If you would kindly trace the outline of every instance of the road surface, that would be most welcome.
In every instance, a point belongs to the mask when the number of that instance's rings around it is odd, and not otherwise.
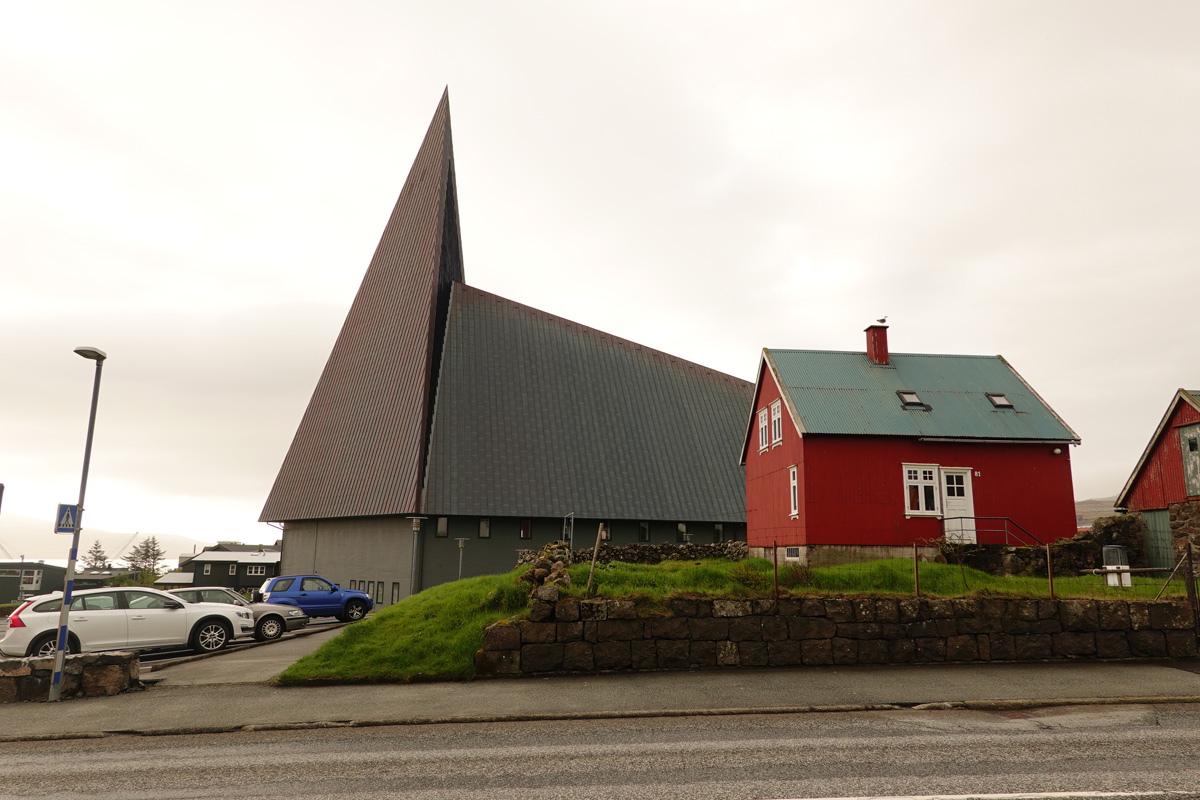
[[[898,711],[560,722],[421,725],[171,736],[135,736],[4,744],[0,767],[0,796],[108,800],[183,798],[302,798],[306,800],[400,797],[424,800],[546,800],[786,798],[947,795],[985,796],[1006,793],[1088,792],[1077,797],[1098,798],[1112,792],[1148,792],[1140,798],[1200,797],[1200,705],[1060,707],[1022,712]]]

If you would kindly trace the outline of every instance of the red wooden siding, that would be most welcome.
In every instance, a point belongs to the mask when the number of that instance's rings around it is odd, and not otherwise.
[[[755,398],[752,425],[746,456],[746,473],[747,529],[755,538],[749,541],[750,546],[769,546],[775,541],[779,546],[805,544],[805,457],[803,444],[785,404],[783,408],[782,444],[769,447],[764,453],[759,451],[757,412],[777,400],[781,400],[781,394],[769,369],[764,365],[762,379]],[[789,468],[794,465],[798,467],[799,519],[790,519],[790,479]]]
[[[808,437],[805,441],[809,544],[856,544],[901,545],[941,535],[938,518],[918,517],[906,519],[902,463],[937,464],[941,467],[971,468],[975,516],[1001,516],[1010,518],[1043,541],[1075,535],[1076,525],[1069,451],[1064,445],[1059,455],[1054,455],[1055,444],[966,444],[918,441],[886,437]],[[995,537],[979,534],[980,543],[993,541]]]
[[[1178,428],[1200,422],[1200,413],[1187,402],[1181,400],[1172,414],[1160,437],[1153,445],[1152,449],[1135,481],[1127,502],[1128,511],[1136,511],[1166,508],[1170,503],[1184,502],[1187,498]]]
[[[975,516],[980,517],[1008,517],[1045,542],[1075,535],[1076,525],[1069,451],[1064,445],[1056,456],[1052,444],[964,444],[918,441],[896,437],[839,437],[810,435],[799,441],[789,422],[785,427],[784,446],[759,454],[755,437],[747,461],[747,501],[748,543],[753,546],[821,544],[902,546],[941,535],[938,517],[906,517],[902,463],[918,463],[971,469]],[[801,502],[800,520],[788,520],[788,466],[800,462]],[[768,373],[755,409],[768,405],[776,394]],[[981,544],[1003,541],[999,536],[979,533]]]

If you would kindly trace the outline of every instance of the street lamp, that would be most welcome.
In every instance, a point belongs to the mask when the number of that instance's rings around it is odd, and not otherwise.
[[[466,538],[457,538],[459,552],[458,567],[458,580],[462,579],[463,554],[465,546]]]
[[[61,698],[63,669],[68,638],[68,615],[72,600],[73,586],[87,481],[97,408],[102,366],[107,356],[105,352],[96,347],[80,346],[73,351],[77,354],[95,362],[94,380],[76,517],[68,563],[64,579],[63,595],[59,618],[59,629],[55,652],[53,675],[48,697],[48,701],[57,701]]]

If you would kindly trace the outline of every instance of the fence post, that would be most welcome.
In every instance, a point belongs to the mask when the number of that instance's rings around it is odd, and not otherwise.
[[[778,580],[778,569],[777,546],[777,541],[773,541],[773,556],[774,580],[774,597],[777,602],[779,597]]]
[[[1197,597],[1195,582],[1194,563],[1190,535],[1185,538],[1185,554],[1186,568],[1185,581],[1187,597],[1192,610],[1195,633],[1200,634],[1200,608]]]
[[[914,580],[916,598],[920,599],[919,565],[918,548],[916,541],[913,541],[913,548]]]
[[[1047,560],[1047,570],[1048,574],[1050,599],[1054,600],[1055,598],[1053,577],[1052,556],[1050,543],[1046,543],[1045,545]]]
[[[599,549],[605,528],[605,523],[600,523],[598,529],[593,551],[586,592],[586,597],[590,598],[593,597],[593,583],[594,573],[597,561]]]

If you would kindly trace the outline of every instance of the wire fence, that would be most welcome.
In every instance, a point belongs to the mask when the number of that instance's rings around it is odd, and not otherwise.
[[[1130,567],[1124,557],[1124,547],[1104,547],[1101,559],[1048,544],[1002,546],[964,542],[949,535],[904,547],[882,548],[809,545],[805,547],[772,546],[766,554],[774,563],[775,591],[863,592],[952,598],[985,595],[1012,595],[1058,599],[1086,598],[1152,601],[1168,598],[1188,597],[1200,620],[1195,556],[1190,540],[1180,542],[1174,569]]]

